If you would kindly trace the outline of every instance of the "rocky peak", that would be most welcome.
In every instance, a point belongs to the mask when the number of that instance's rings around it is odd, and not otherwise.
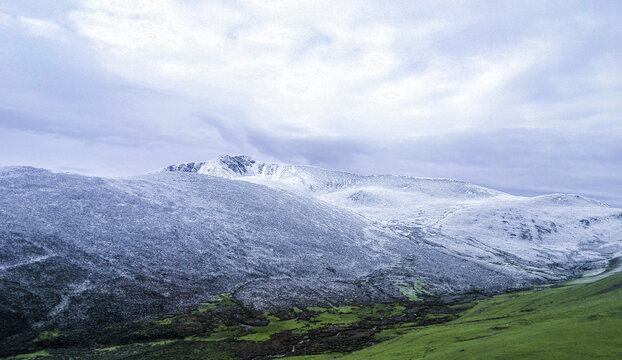
[[[249,157],[245,156],[237,156],[223,155],[219,157],[219,162],[235,173],[240,175],[244,175],[248,173],[248,169],[256,162]]]
[[[240,156],[222,155],[213,160],[200,162],[191,162],[168,166],[161,170],[167,172],[193,172],[217,176],[234,177],[248,175],[252,172],[252,168],[256,163],[254,160],[247,156]]]
[[[173,171],[186,172],[198,172],[201,167],[206,163],[204,162],[190,162],[188,163],[184,163],[175,165],[171,165],[164,168],[164,171],[168,171],[175,172]]]

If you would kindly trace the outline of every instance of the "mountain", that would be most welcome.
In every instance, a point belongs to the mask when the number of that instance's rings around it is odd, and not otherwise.
[[[182,168],[186,171],[260,184],[313,198],[362,216],[383,228],[391,229],[395,234],[423,241],[461,258],[492,265],[499,265],[504,269],[515,267],[518,272],[528,269],[549,280],[559,280],[559,275],[553,267],[572,267],[589,262],[610,259],[621,255],[622,227],[622,210],[610,207],[600,202],[577,195],[556,194],[533,197],[516,196],[456,180],[383,175],[365,176],[304,166],[259,163],[245,156],[225,156],[211,161],[173,166],[160,170],[165,172],[176,171]]]
[[[496,293],[576,276],[582,269],[620,255],[622,242],[622,210],[574,195],[554,195],[531,198],[519,197],[453,180],[376,175],[366,176],[302,166],[259,163],[247,157],[223,156],[212,161],[175,165],[141,176],[125,179],[109,179],[58,173],[27,167],[0,168],[0,340],[0,346],[25,331],[90,326],[188,309],[226,292],[242,304],[261,311],[323,304],[380,302],[403,298],[432,298],[436,301],[477,293]]]

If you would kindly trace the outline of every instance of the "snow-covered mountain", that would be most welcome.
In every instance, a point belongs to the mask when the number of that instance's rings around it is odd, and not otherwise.
[[[455,180],[384,176],[366,176],[302,166],[258,163],[247,157],[224,156],[212,161],[174,165],[152,173],[130,179],[110,179],[64,174],[26,167],[0,168],[0,320],[0,339],[33,328],[61,327],[141,317],[192,307],[223,292],[233,292],[235,299],[260,310],[343,301],[387,301],[413,295],[446,297],[473,292],[493,293],[567,278],[578,274],[587,262],[606,261],[620,255],[622,247],[622,211],[575,195],[553,195],[530,198],[518,197]]]
[[[613,258],[622,255],[622,209],[612,208],[600,202],[577,195],[556,194],[533,197],[516,196],[456,180],[385,175],[366,176],[305,166],[259,163],[245,156],[231,156],[225,155],[211,161],[170,166],[162,171],[180,170],[245,181],[282,189],[313,198],[360,215],[400,235],[421,238],[457,256],[503,267],[540,268],[544,277],[552,275],[547,273],[554,264],[576,264]]]

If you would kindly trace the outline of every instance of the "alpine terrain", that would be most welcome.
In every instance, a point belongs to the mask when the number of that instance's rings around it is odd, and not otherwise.
[[[346,313],[358,316],[347,324],[368,322],[373,335],[401,310],[403,319],[419,319],[434,306],[449,306],[504,293],[572,280],[593,269],[614,271],[622,254],[622,210],[578,195],[556,194],[533,197],[517,196],[455,180],[384,175],[360,175],[305,166],[260,163],[246,156],[223,156],[210,161],[173,165],[136,177],[121,179],[89,177],[26,167],[0,167],[0,350],[2,356],[39,351],[57,337],[58,346],[94,348],[103,344],[118,345],[153,338],[144,330],[81,344],[86,335],[60,336],[80,328],[93,331],[118,324],[141,324],[168,314],[192,314],[184,320],[195,328],[180,330],[187,339],[201,331],[214,333],[214,318],[222,319],[221,330],[236,320],[235,344],[246,344],[237,354],[270,357],[307,340],[295,336],[297,328],[318,331],[320,324],[337,324],[326,317]],[[305,326],[288,318],[262,318],[264,313],[283,314],[294,310],[304,313]],[[268,349],[259,349],[254,341],[273,339],[276,333],[293,335]],[[383,304],[396,304],[381,318],[365,310]],[[264,338],[251,338],[261,326],[273,326]],[[178,323],[178,318],[164,317],[157,326]],[[219,303],[231,305],[220,314],[211,312]],[[172,339],[171,332],[159,332],[155,339]],[[209,308],[210,319],[193,318]],[[334,348],[318,348],[308,353],[320,353]],[[359,346],[339,350],[352,351]]]

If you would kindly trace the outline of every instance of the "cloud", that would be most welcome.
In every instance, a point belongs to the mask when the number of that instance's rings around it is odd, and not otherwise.
[[[21,153],[25,162],[40,161],[33,149],[52,154],[58,148],[58,156],[44,157],[57,167],[85,168],[95,174],[138,173],[173,162],[203,160],[225,152],[245,153],[263,160],[303,163],[353,171],[452,177],[525,193],[559,190],[590,193],[612,199],[619,189],[620,150],[614,135],[622,133],[622,58],[620,16],[622,5],[615,3],[548,2],[544,3],[509,1],[504,3],[443,1],[351,2],[317,1],[232,1],[59,1],[43,7],[19,1],[0,6],[0,25],[5,29],[0,46],[10,51],[0,52],[0,126],[5,133],[27,135],[28,143],[0,144],[0,164],[19,159],[7,151]],[[99,160],[87,169],[79,157],[58,162],[74,153],[86,154]],[[45,37],[45,41],[32,41],[31,36]]]
[[[353,158],[367,154],[371,151],[373,146],[357,138],[338,136],[318,136],[301,133],[295,129],[283,130],[277,132],[248,126],[241,127],[232,125],[231,121],[211,117],[199,116],[205,122],[216,129],[221,137],[230,143],[236,144],[241,150],[246,148],[246,152],[259,153],[272,159],[295,164],[308,164],[317,166],[345,168],[352,163]]]
[[[622,169],[622,144],[619,140],[619,132],[610,132],[605,128],[596,128],[580,131],[523,128],[519,129],[485,130],[473,130],[447,135],[408,139],[401,142],[372,149],[366,147],[366,152],[353,163],[344,165],[350,170],[371,173],[397,173],[405,175],[456,178],[516,194],[531,195],[556,192],[575,193],[591,196],[618,206],[622,206],[622,173],[612,169]]]
[[[48,38],[54,38],[58,34],[60,30],[60,26],[58,24],[48,21],[40,19],[20,16],[17,20],[21,26],[23,26],[28,33],[33,36]]]
[[[493,14],[475,13],[466,5],[456,4],[455,8],[440,12],[418,4],[381,5],[373,2],[351,4],[330,2],[246,3],[188,3],[161,0],[147,3],[116,1],[90,1],[70,15],[75,30],[90,41],[101,56],[102,66],[129,81],[201,99],[223,106],[244,106],[249,118],[236,120],[268,128],[293,127],[312,135],[353,134],[363,137],[373,134],[393,142],[404,136],[425,136],[476,128],[529,127],[540,121],[537,112],[548,111],[548,107],[525,99],[547,81],[551,69],[568,58],[575,35],[585,30],[594,31],[605,25],[586,16],[558,21],[550,31],[535,32],[537,25],[530,24],[524,29],[505,29],[505,24],[495,24]],[[478,37],[484,29],[495,33],[495,26],[508,37],[483,46]],[[430,14],[411,18],[403,15],[419,7]],[[462,44],[453,41],[468,35],[474,36]],[[533,84],[516,84],[525,78],[535,79]],[[538,10],[527,7],[522,10],[525,16]],[[548,16],[555,15],[553,5]],[[520,17],[515,25],[524,25]],[[598,81],[610,79],[601,75]],[[494,26],[487,29],[482,24]]]
[[[87,123],[82,123],[73,119],[56,119],[53,117],[41,117],[25,112],[18,111],[10,109],[4,109],[0,107],[0,129],[9,129],[65,137],[80,141],[114,144],[119,146],[130,147],[146,146],[151,142],[159,142],[163,141],[174,142],[175,138],[167,138],[160,133],[146,132],[143,128],[140,132],[135,129],[127,128],[121,131],[113,126],[102,127],[97,124]]]
[[[145,6],[125,2],[109,3],[91,2],[83,9],[73,12],[71,17],[78,32],[94,42],[110,70],[129,80],[148,84],[153,87],[209,99],[222,104],[243,104],[254,116],[250,121],[298,127],[317,135],[325,135],[338,131],[363,133],[378,128],[377,121],[384,121],[384,128],[395,124],[394,134],[403,131],[403,115],[392,122],[394,104],[381,104],[370,100],[378,86],[403,72],[397,40],[402,35],[416,41],[448,28],[429,21],[398,27],[390,21],[363,21],[377,10],[377,5],[358,6],[319,1],[311,5],[305,2],[291,2],[286,5],[251,3],[241,6],[195,4],[186,6],[170,1],[158,1]]]

